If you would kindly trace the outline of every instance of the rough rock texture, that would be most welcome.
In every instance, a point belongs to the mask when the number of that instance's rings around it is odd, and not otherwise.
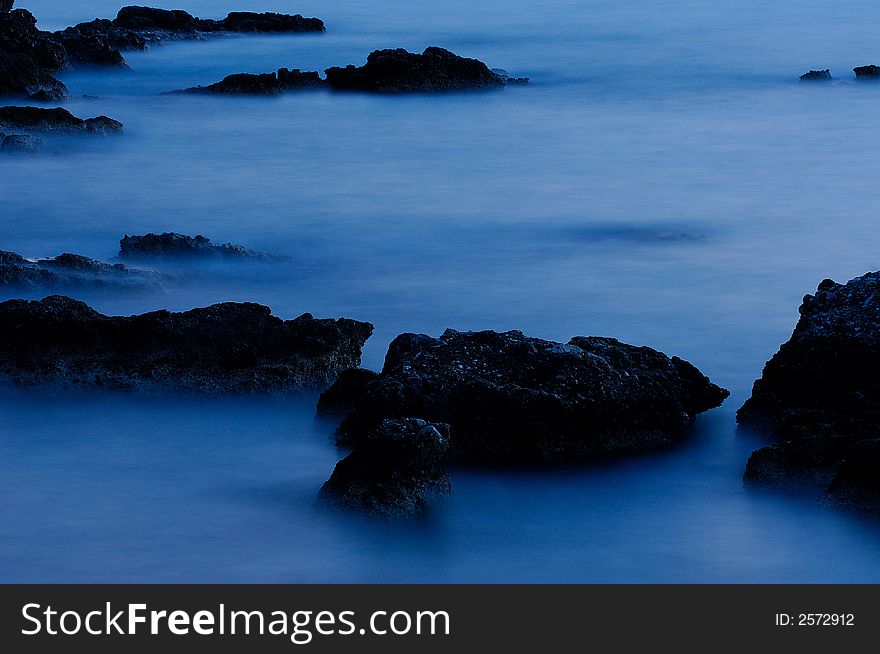
[[[403,419],[384,421],[368,434],[352,453],[337,464],[330,478],[319,491],[319,502],[388,519],[410,519],[422,515],[427,507],[426,495],[443,494],[451,491],[451,482],[441,467],[450,444],[449,427],[444,424],[434,424],[418,419]]]
[[[524,85],[529,83],[530,79],[527,77],[512,77],[506,70],[498,68],[493,68],[491,71],[502,78],[506,86],[507,85]]]
[[[799,77],[800,81],[830,81],[833,79],[830,73],[830,69],[823,70],[811,70]]]
[[[317,406],[316,414],[318,418],[341,420],[351,413],[363,398],[370,384],[378,380],[381,375],[373,371],[361,368],[354,368],[342,372],[332,387],[323,392],[320,397]]]
[[[215,244],[209,239],[201,235],[192,237],[175,233],[168,233],[158,234],[150,233],[145,235],[125,236],[120,240],[120,246],[119,257],[125,259],[138,259],[162,257],[208,257],[219,256],[263,258],[269,256],[239,245],[229,244]]]
[[[825,497],[830,503],[873,513],[880,513],[880,439],[865,439],[854,444],[850,449],[840,465],[838,472],[826,491]]]
[[[0,0],[0,13],[7,12],[12,10],[14,4],[14,0]]]
[[[0,96],[23,97],[39,101],[50,101],[59,100],[65,97],[67,90],[64,84],[39,67],[32,58],[19,54],[0,51]]]
[[[229,13],[226,18],[221,20],[201,19],[181,10],[169,10],[135,6],[122,8],[113,22],[114,27],[150,34],[149,39],[161,38],[163,32],[172,35],[198,38],[200,33],[225,32],[256,32],[275,33],[321,32],[325,30],[323,22],[316,18],[305,18],[300,15],[288,15],[275,13],[235,12]]]
[[[867,65],[854,68],[853,70],[857,80],[880,80],[880,66],[874,65]]]
[[[134,31],[116,27],[110,20],[97,19],[92,21],[79,24],[54,33],[55,39],[64,46],[70,60],[75,64],[128,68],[121,50],[143,50],[146,46],[146,40]]]
[[[351,65],[344,68],[334,67],[326,70],[327,81],[334,90],[353,90],[385,93],[408,92],[431,92],[502,88],[505,84],[504,78],[493,72],[483,63],[475,59],[464,58],[439,47],[429,47],[421,54],[414,54],[402,49],[377,50],[369,54],[366,65],[359,67]]]
[[[490,463],[505,461],[563,461],[652,450],[681,441],[693,416],[721,404],[729,392],[716,386],[689,363],[645,347],[629,346],[611,338],[575,337],[566,345],[523,336],[522,332],[459,332],[448,329],[439,339],[417,334],[402,334],[391,343],[380,378],[369,385],[353,412],[342,422],[337,433],[340,443],[356,444],[384,419],[409,416],[450,424],[455,436],[451,451],[452,459],[465,462]]]
[[[745,479],[751,482],[779,487],[810,486],[825,488],[836,473],[842,461],[851,457],[854,448],[860,441],[880,437],[880,380],[876,373],[880,364],[880,273],[874,272],[854,279],[843,285],[824,279],[815,295],[806,295],[800,310],[800,317],[792,336],[766,364],[760,379],[755,382],[751,396],[736,415],[741,427],[774,435],[779,441],[753,453],[746,468]]]
[[[62,108],[46,108],[11,106],[0,107],[0,127],[7,128],[40,131],[70,132],[77,133],[108,134],[121,132],[124,127],[121,123],[105,116],[101,116],[83,120],[73,115],[68,111]]]
[[[16,253],[0,251],[0,288],[36,291],[41,291],[88,288],[122,288],[130,290],[155,290],[161,287],[162,276],[155,272],[130,268],[121,264],[108,264],[79,255],[67,253],[52,258],[29,260]]]
[[[37,67],[49,72],[57,72],[65,69],[68,64],[66,51],[48,32],[44,32],[36,28],[36,19],[29,11],[22,9],[16,9],[10,12],[0,12],[0,51],[11,54],[21,54],[31,60]]]
[[[326,84],[316,72],[303,72],[298,69],[290,70],[283,68],[274,73],[262,74],[251,74],[245,73],[230,75],[219,82],[208,86],[192,87],[181,91],[185,93],[198,93],[232,95],[276,95],[295,90],[323,88]]]
[[[28,135],[8,135],[0,133],[0,152],[32,153],[37,152],[42,148],[43,142],[41,139]]]
[[[358,366],[363,345],[372,332],[372,325],[347,319],[316,319],[308,314],[287,322],[271,315],[270,308],[250,303],[227,303],[180,313],[158,311],[131,317],[107,317],[95,311],[84,303],[62,296],[50,296],[41,301],[11,300],[0,304],[0,374],[16,385],[46,385],[63,388],[94,387],[127,390],[170,390],[178,392],[213,393],[293,392],[322,387],[333,382],[340,371]]]

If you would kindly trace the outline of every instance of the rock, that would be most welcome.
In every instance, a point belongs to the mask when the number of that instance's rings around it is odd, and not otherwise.
[[[170,32],[186,32],[195,31],[196,19],[186,11],[180,10],[170,10],[138,6],[128,6],[120,9],[113,23],[116,27],[133,30],[166,30]]]
[[[132,290],[157,290],[161,288],[162,276],[155,272],[130,268],[121,264],[107,264],[79,255],[66,253],[54,258],[29,260],[16,253],[10,252],[0,252],[0,288],[36,291],[76,289],[121,288]]]
[[[0,127],[26,130],[102,134],[120,133],[124,127],[121,123],[105,116],[101,116],[84,120],[73,115],[68,111],[62,108],[45,108],[10,106],[0,107]]]
[[[368,385],[365,393],[336,432],[340,444],[357,444],[383,419],[411,416],[449,424],[455,435],[450,454],[455,461],[474,463],[568,461],[649,451],[681,442],[694,415],[720,405],[729,393],[712,383],[691,364],[646,347],[629,346],[611,338],[575,337],[567,345],[528,337],[519,332],[459,332],[448,329],[439,339],[417,334],[402,334],[391,343],[380,378]],[[328,393],[347,394],[332,387]]]
[[[374,51],[369,55],[366,65],[359,67],[351,65],[344,68],[334,67],[326,70],[327,80],[334,90],[353,90],[385,93],[454,91],[480,89],[501,89],[505,84],[504,78],[492,71],[483,63],[475,59],[463,58],[439,47],[429,47],[421,54],[410,53],[403,49]]]
[[[0,151],[7,152],[30,153],[38,152],[42,148],[43,142],[41,139],[27,135],[0,135]]]
[[[316,18],[305,18],[300,15],[287,15],[275,13],[231,12],[224,20],[201,19],[181,10],[168,10],[134,6],[122,8],[113,22],[115,27],[132,30],[147,35],[149,40],[159,40],[170,37],[198,38],[202,34],[221,32],[286,33],[311,32],[324,32],[324,22]]]
[[[88,388],[216,394],[223,393],[287,393],[321,388],[334,381],[340,371],[358,366],[363,345],[372,332],[372,325],[347,319],[316,319],[308,313],[288,322],[272,316],[270,308],[250,303],[227,303],[180,313],[160,311],[129,317],[109,317],[96,312],[85,303],[57,295],[39,301],[11,300],[0,304],[0,374],[16,385],[47,386],[62,389]]]
[[[524,85],[529,83],[530,79],[527,77],[512,77],[505,69],[494,68],[490,70],[503,79],[506,85]]]
[[[281,32],[286,33],[309,32],[322,32],[326,29],[322,20],[315,18],[305,18],[301,15],[287,15],[268,12],[264,13],[244,12],[231,12],[222,22],[223,29],[233,32],[257,32],[266,33]]]
[[[444,424],[429,423],[420,419],[405,418],[384,421],[368,434],[352,453],[337,464],[330,478],[319,491],[319,502],[391,520],[416,518],[423,514],[427,507],[426,495],[451,493],[451,482],[441,466],[449,447],[449,427]]]
[[[230,75],[219,82],[205,87],[201,86],[189,88],[181,91],[185,93],[197,93],[235,95],[276,95],[293,90],[322,88],[326,83],[317,72],[303,72],[298,69],[290,70],[283,68],[274,73],[264,74],[249,74],[245,73]]]
[[[857,80],[867,80],[871,81],[880,79],[880,66],[874,65],[867,65],[854,68],[853,70]]]
[[[32,58],[19,54],[11,54],[0,51],[0,96],[10,96],[23,97],[41,101],[53,101],[63,99],[67,91],[65,85],[51,75],[40,68]]]
[[[235,257],[270,258],[268,255],[234,244],[215,244],[209,239],[201,235],[192,237],[175,233],[165,233],[159,234],[149,233],[145,235],[133,236],[125,235],[120,241],[119,259],[136,259],[162,257],[176,257],[180,258],[224,256]]]
[[[800,81],[830,81],[833,79],[830,73],[830,69],[823,70],[811,70],[799,77]]]
[[[775,436],[776,443],[753,454],[744,477],[749,482],[776,479],[771,485],[788,486],[808,483],[818,492],[826,487],[853,446],[860,441],[880,437],[880,382],[876,374],[880,360],[880,273],[874,272],[854,279],[843,285],[824,279],[815,295],[805,296],[793,335],[765,365],[761,378],[755,382],[751,396],[736,414],[740,427]]]
[[[120,50],[145,50],[147,41],[134,31],[114,26],[110,20],[97,19],[92,21],[79,24],[54,33],[54,37],[64,46],[70,60],[76,64],[84,65],[107,66],[124,68],[128,67]]]
[[[359,368],[352,368],[341,373],[332,387],[321,394],[317,406],[316,414],[318,418],[342,420],[355,409],[364,397],[369,386],[380,377],[379,373],[370,370]]]
[[[67,56],[64,47],[55,41],[50,33],[38,30],[36,26],[36,19],[29,11],[22,9],[17,9],[10,12],[0,12],[0,51],[9,54],[19,54],[31,59],[37,67],[49,72],[55,72],[63,70],[67,67]]]
[[[6,12],[10,12],[12,9],[14,4],[14,0],[0,0],[0,13]]]
[[[880,512],[880,439],[867,439],[855,443],[846,454],[835,477],[826,491],[825,498],[832,504],[876,514]]]

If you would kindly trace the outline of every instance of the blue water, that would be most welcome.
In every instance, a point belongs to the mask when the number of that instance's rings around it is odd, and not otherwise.
[[[126,54],[133,71],[64,73],[73,98],[64,105],[78,115],[109,114],[127,125],[121,139],[49,139],[47,152],[33,158],[0,158],[0,248],[38,257],[71,251],[108,259],[122,234],[175,229],[291,256],[288,263],[180,271],[186,282],[154,295],[81,294],[101,311],[126,314],[159,308],[185,309],[224,300],[258,300],[286,318],[308,312],[370,320],[378,329],[365,350],[364,365],[378,369],[389,341],[400,332],[512,328],[560,341],[577,334],[609,335],[685,357],[734,393],[723,408],[699,417],[693,439],[676,451],[607,466],[562,471],[454,471],[455,494],[418,525],[391,526],[313,510],[313,497],[339,457],[326,428],[312,421],[314,399],[210,401],[104,396],[67,398],[7,391],[0,394],[0,581],[486,581],[735,582],[880,581],[880,524],[797,499],[742,488],[745,458],[762,441],[734,433],[734,415],[765,361],[790,334],[801,298],[827,276],[841,281],[878,268],[875,189],[880,135],[874,125],[880,86],[851,83],[851,67],[880,61],[869,2],[546,2],[450,2],[419,6],[401,0],[238,3],[182,0],[171,4],[208,18],[245,8],[298,12],[326,19],[327,34],[225,38]],[[376,97],[318,92],[265,99],[158,95],[163,91],[213,82],[234,71],[268,72],[282,66],[313,70],[362,61],[373,48],[439,45],[533,79],[533,84],[496,93],[419,97]],[[47,29],[116,13],[119,1],[20,0]],[[797,76],[808,69],[828,67],[840,81],[830,85],[799,85]]]

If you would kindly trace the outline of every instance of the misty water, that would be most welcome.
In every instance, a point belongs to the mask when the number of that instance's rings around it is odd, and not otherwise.
[[[369,320],[377,329],[364,351],[364,365],[378,370],[390,339],[406,330],[437,335],[444,329],[519,329],[532,336],[564,341],[575,335],[610,335],[687,358],[733,394],[723,407],[698,417],[692,437],[677,450],[612,464],[552,470],[454,470],[455,493],[416,524],[390,525],[314,509],[314,496],[340,457],[327,426],[313,422],[315,395],[284,400],[153,398],[6,390],[0,393],[0,581],[403,582],[880,582],[880,523],[798,498],[744,488],[740,476],[749,453],[764,441],[735,431],[734,415],[764,363],[790,335],[802,296],[827,277],[842,281],[876,268],[880,134],[874,125],[880,85],[852,83],[852,66],[880,62],[871,2],[597,1],[411,3],[401,0],[243,3],[182,0],[157,4],[215,18],[235,9],[273,10],[322,17],[326,34],[219,38],[125,54],[132,72],[72,71],[61,75],[74,97],[64,105],[78,116],[109,115],[126,124],[119,138],[49,138],[41,155],[0,159],[0,248],[36,257],[75,252],[108,260],[124,234],[178,230],[284,255],[287,261],[172,268],[182,282],[155,294],[78,293],[102,312],[124,315],[161,308],[180,310],[227,300],[261,302],[286,319],[304,312]],[[160,95],[165,91],[217,81],[227,74],[362,63],[372,49],[396,46],[418,51],[435,44],[532,79],[532,84],[491,93],[393,97],[310,92],[269,99]],[[115,14],[120,0],[18,0],[48,29]],[[829,66],[839,81],[826,85],[798,84],[800,72]]]

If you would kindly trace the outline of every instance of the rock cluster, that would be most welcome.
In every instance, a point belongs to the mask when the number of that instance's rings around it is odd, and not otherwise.
[[[72,133],[107,134],[120,133],[123,129],[122,123],[104,116],[86,119],[79,118],[62,108],[47,108],[12,106],[0,107],[0,128],[30,130],[35,131]]]
[[[119,259],[137,259],[170,257],[175,258],[191,258],[220,256],[229,257],[245,257],[264,258],[270,256],[241,246],[229,243],[223,244],[215,244],[205,236],[199,235],[193,237],[176,233],[169,232],[160,234],[149,233],[145,235],[124,236],[120,241]]]
[[[277,95],[294,90],[323,88],[327,83],[315,72],[303,72],[298,69],[290,70],[281,67],[276,73],[258,74],[243,73],[230,75],[219,82],[208,86],[201,86],[184,89],[182,93],[196,93],[234,95]]]
[[[89,288],[121,288],[131,290],[154,290],[159,288],[162,278],[158,273],[130,268],[121,264],[107,264],[81,255],[66,253],[53,258],[29,260],[16,253],[0,251],[0,288],[33,291],[59,290]]]

